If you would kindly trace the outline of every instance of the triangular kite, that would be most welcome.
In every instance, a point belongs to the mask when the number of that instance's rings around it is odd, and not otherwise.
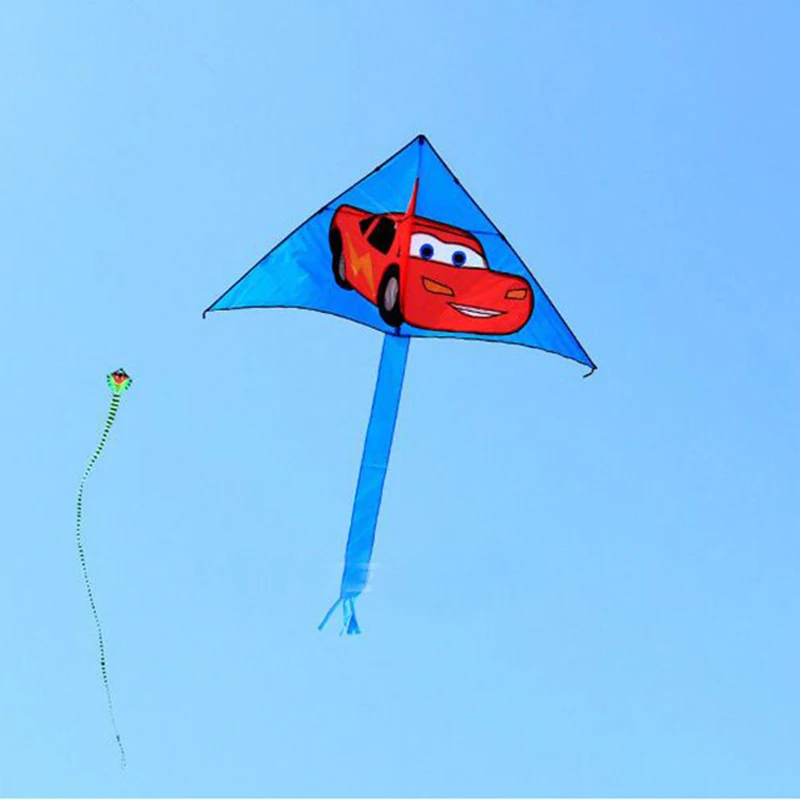
[[[359,633],[354,602],[366,585],[384,481],[386,473],[411,337],[449,337],[498,341],[532,347],[561,355],[595,369],[594,363],[514,249],[455,177],[424,136],[419,136],[369,174],[319,210],[286,237],[204,312],[254,308],[294,307],[334,314],[380,330],[385,337],[352,515],[340,595],[320,627],[325,624],[337,606],[343,605],[347,633]]]

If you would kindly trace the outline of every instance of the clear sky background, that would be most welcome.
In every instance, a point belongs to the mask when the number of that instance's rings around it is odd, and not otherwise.
[[[800,558],[798,304],[800,298],[798,32],[800,5],[793,2],[242,2],[7,2],[0,13],[0,528],[0,795],[783,795],[800,793]],[[413,341],[378,533],[371,592],[360,599],[361,638],[315,629],[337,592],[352,500],[381,344],[380,333],[332,317],[288,309],[201,316],[201,311],[292,227],[422,131],[520,252],[600,367],[590,380],[574,362],[524,348],[460,341]],[[75,554],[74,521],[77,482],[100,434],[109,399],[104,375],[121,365],[135,377],[102,460],[86,487],[85,538],[108,645],[110,675],[130,767],[121,774],[105,708],[93,628]]]

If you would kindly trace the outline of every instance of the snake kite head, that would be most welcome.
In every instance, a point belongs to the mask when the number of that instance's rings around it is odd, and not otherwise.
[[[108,386],[115,395],[120,395],[130,387],[132,380],[123,369],[120,368],[111,373],[107,376]]]

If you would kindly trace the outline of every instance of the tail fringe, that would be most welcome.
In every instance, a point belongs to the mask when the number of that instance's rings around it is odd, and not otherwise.
[[[328,611],[318,627],[320,631],[324,629],[332,617],[337,608],[341,605],[343,609],[343,623],[339,634],[356,635],[362,634],[357,620],[355,608],[355,601],[358,595],[345,595],[338,598]]]

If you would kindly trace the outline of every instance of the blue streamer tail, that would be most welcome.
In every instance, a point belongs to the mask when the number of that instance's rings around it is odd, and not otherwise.
[[[346,632],[351,635],[361,633],[355,614],[355,600],[366,587],[380,506],[399,406],[410,338],[392,334],[385,334],[376,385],[364,447],[345,554],[345,562],[339,598],[326,615],[319,627],[320,631],[325,626],[339,604],[343,605]]]

